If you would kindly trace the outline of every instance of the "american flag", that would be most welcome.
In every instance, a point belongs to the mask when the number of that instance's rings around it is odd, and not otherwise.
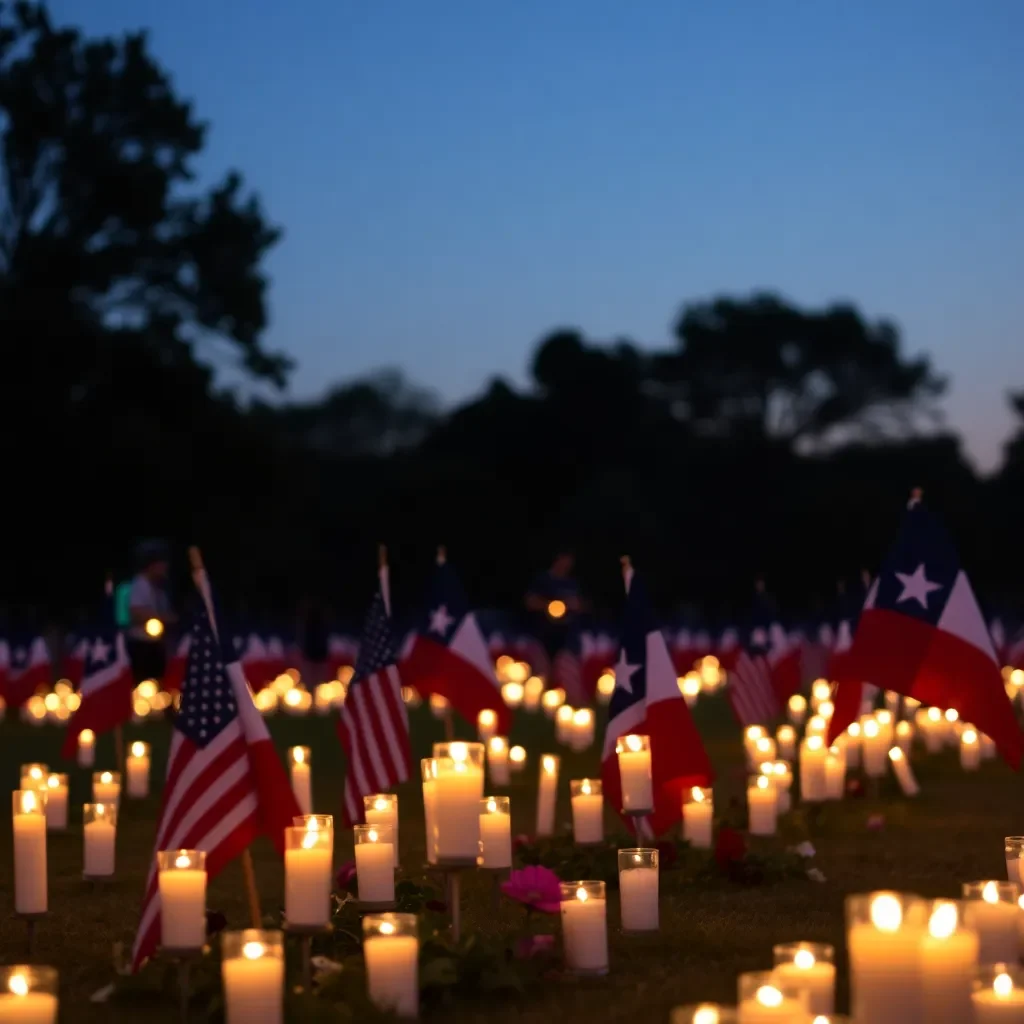
[[[401,695],[401,681],[396,664],[396,653],[389,612],[387,566],[380,569],[379,584],[368,611],[354,673],[338,723],[339,738],[346,755],[348,769],[346,777],[343,812],[347,826],[363,820],[363,795],[385,791],[410,778],[411,758],[408,721]]]
[[[284,830],[300,812],[286,775],[238,662],[233,659],[229,644],[222,646],[217,636],[212,602],[204,570],[197,569],[194,576],[205,603],[191,629],[187,670],[182,688],[180,709],[175,719],[154,855],[150,869],[132,961],[134,971],[156,950],[161,934],[160,904],[155,852],[170,849],[193,849],[205,851],[207,876],[212,878],[261,834],[269,835],[283,856]]]
[[[746,643],[740,649],[734,666],[729,674],[728,695],[736,717],[743,726],[766,723],[778,715],[780,710],[772,682],[769,658],[769,638],[767,629],[759,626],[751,630]]]

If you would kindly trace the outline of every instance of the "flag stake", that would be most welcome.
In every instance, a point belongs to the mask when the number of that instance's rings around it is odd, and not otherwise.
[[[127,785],[123,729],[123,725],[119,723],[115,728],[114,732],[116,760],[121,777]]]

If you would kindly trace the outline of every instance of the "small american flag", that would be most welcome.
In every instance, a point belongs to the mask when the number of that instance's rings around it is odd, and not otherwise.
[[[567,703],[575,707],[580,707],[588,703],[587,696],[583,691],[580,656],[572,645],[568,643],[556,652],[552,665],[552,679],[553,685],[565,691]]]
[[[207,876],[214,877],[229,862],[241,854],[258,834],[268,834],[283,855],[284,830],[300,812],[283,767],[239,665],[227,644],[222,645],[218,639],[209,587],[204,571],[197,567],[194,576],[205,603],[192,628],[187,669],[174,726],[155,850],[193,849],[205,851]],[[160,900],[154,852],[132,958],[135,971],[158,947],[161,931]]]
[[[728,696],[737,718],[743,726],[767,723],[777,716],[780,710],[771,677],[771,667],[769,661],[769,639],[765,628],[758,627],[752,630],[747,643],[741,648],[734,666],[729,675]]]
[[[385,791],[410,778],[411,769],[408,720],[401,694],[401,681],[396,664],[396,650],[390,622],[387,566],[380,568],[379,584],[368,611],[353,677],[338,722],[338,733],[348,764],[344,796],[344,818],[348,826],[363,820],[363,795]]]

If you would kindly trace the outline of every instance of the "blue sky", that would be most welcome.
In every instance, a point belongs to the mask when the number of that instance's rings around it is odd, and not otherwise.
[[[201,170],[211,177],[237,165],[286,233],[269,266],[273,279],[270,345],[290,351],[300,363],[291,390],[302,397],[381,365],[398,365],[450,401],[471,395],[497,373],[522,381],[533,342],[557,325],[579,326],[588,336],[662,346],[683,301],[770,288],[804,304],[851,299],[869,316],[895,318],[910,352],[928,351],[954,384],[945,408],[980,466],[992,468],[1012,422],[1003,397],[1008,387],[1024,388],[1024,355],[1019,314],[1024,274],[1024,60],[1024,3],[1019,0],[438,0],[57,0],[54,15],[97,34],[148,27],[152,49],[212,128]]]

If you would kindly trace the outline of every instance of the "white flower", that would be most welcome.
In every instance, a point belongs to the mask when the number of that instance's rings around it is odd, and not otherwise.
[[[812,868],[807,869],[807,876],[810,880],[821,883],[827,882],[824,874],[817,868]]]

